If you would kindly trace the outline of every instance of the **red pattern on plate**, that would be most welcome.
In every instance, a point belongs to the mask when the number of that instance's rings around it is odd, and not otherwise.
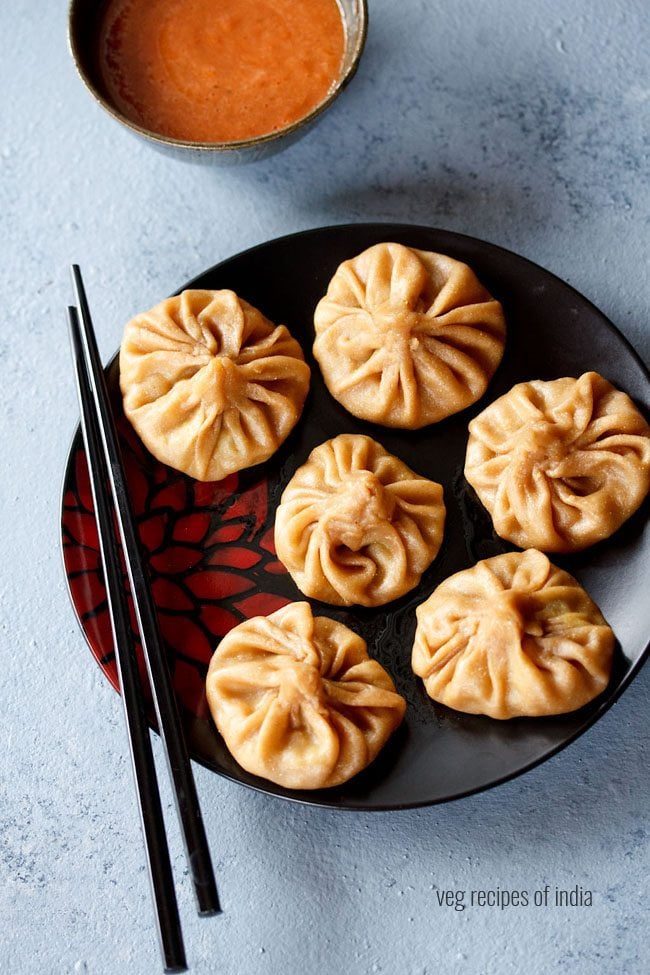
[[[274,594],[260,592],[248,597],[241,601],[235,604],[241,613],[247,618],[263,615],[264,616],[269,615],[274,612],[289,604],[290,600],[286,597]]]
[[[227,525],[218,529],[212,534],[208,540],[208,544],[213,544],[223,542],[236,541],[245,533],[245,526],[241,524],[236,524],[234,525]]]
[[[204,684],[208,663],[220,638],[239,622],[254,615],[269,614],[290,600],[265,589],[275,573],[287,571],[276,560],[271,531],[268,527],[268,485],[264,477],[242,489],[237,474],[215,483],[198,483],[157,462],[143,447],[123,417],[119,423],[126,475],[141,542],[148,566],[162,635],[169,650],[175,688],[182,705],[196,717],[207,717]],[[79,446],[69,467],[71,481],[65,485],[63,520],[63,554],[72,600],[92,652],[113,686],[119,687],[85,453]],[[144,675],[144,664],[140,652],[140,669]]]
[[[229,566],[238,568],[243,570],[248,569],[259,563],[262,557],[260,553],[247,548],[234,546],[213,552],[209,559],[210,565]]]

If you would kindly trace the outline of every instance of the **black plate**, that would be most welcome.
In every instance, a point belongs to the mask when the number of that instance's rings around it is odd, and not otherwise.
[[[377,610],[342,610],[312,601],[315,613],[335,616],[363,635],[372,654],[389,670],[408,703],[406,720],[374,765],[344,786],[323,792],[290,792],[247,773],[231,758],[211,723],[194,719],[187,722],[192,756],[219,773],[267,793],[325,806],[369,810],[399,809],[447,801],[494,786],[542,762],[581,734],[609,708],[639,669],[646,655],[650,622],[647,575],[650,535],[647,529],[647,503],[614,537],[578,555],[552,559],[577,577],[604,612],[618,639],[616,666],[608,689],[595,702],[575,713],[560,717],[501,721],[459,713],[430,701],[409,665],[415,625],[415,608],[446,577],[485,558],[513,549],[493,534],[489,518],[462,476],[469,419],[518,381],[576,376],[593,369],[630,394],[646,414],[650,395],[649,373],[623,336],[592,304],[561,280],[525,259],[493,245],[448,231],[407,225],[371,224],[317,229],[267,242],[225,261],[190,281],[184,288],[231,288],[273,320],[285,323],[302,344],[313,371],[312,386],[302,422],[276,456],[265,465],[245,473],[243,483],[250,488],[261,477],[268,479],[270,506],[265,528],[272,526],[274,503],[292,474],[315,445],[342,432],[368,433],[417,471],[444,484],[447,520],[442,550],[417,589],[404,598]],[[356,420],[329,396],[311,354],[314,308],[339,263],[374,243],[389,240],[444,253],[470,264],[486,287],[503,303],[509,328],[506,355],[484,398],[469,410],[418,432],[395,431]],[[291,599],[303,598],[287,575],[274,577],[274,592]],[[66,469],[65,490],[74,485],[73,459],[80,442],[78,433]],[[115,363],[108,373],[114,392],[118,388]],[[146,454],[145,465],[157,463]]]

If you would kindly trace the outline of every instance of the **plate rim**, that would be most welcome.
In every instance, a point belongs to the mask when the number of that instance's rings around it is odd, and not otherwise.
[[[249,790],[287,802],[345,813],[350,812],[376,813],[395,812],[425,808],[455,802],[496,788],[520,777],[545,763],[571,745],[584,734],[615,705],[645,664],[650,654],[650,633],[645,647],[613,692],[587,716],[583,724],[563,741],[553,746],[532,761],[512,772],[481,785],[445,797],[401,803],[366,805],[349,801],[344,804],[326,801],[321,790],[304,790],[304,795],[293,794],[272,782],[261,779],[259,784],[244,781],[221,769],[217,769],[199,756],[191,754],[190,759],[211,772]],[[265,240],[235,253],[196,274],[171,295],[177,295],[194,287],[196,281],[220,269],[226,264],[272,245],[311,235],[340,231],[389,229],[407,233],[412,230],[442,235],[471,243],[525,263],[549,276],[573,294],[603,321],[604,325],[621,340],[639,368],[650,389],[650,369],[626,335],[592,301],[563,279],[540,264],[509,249],[474,236],[424,224],[387,221],[359,221],[309,228]],[[103,677],[120,696],[119,684],[112,681],[97,658],[75,607],[65,564],[64,539],[62,527],[67,476],[81,428],[78,420],[72,434],[64,465],[59,495],[58,528],[59,549],[66,590],[74,618],[95,663]],[[105,376],[114,368],[119,355],[119,347],[103,367]],[[150,722],[150,729],[158,735],[157,728]]]

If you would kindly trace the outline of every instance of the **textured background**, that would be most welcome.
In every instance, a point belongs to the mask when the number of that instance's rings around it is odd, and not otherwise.
[[[1,578],[0,869],[1,971],[15,973],[154,973],[160,970],[119,702],[90,658],[68,604],[58,552],[59,482],[77,412],[62,310],[70,297],[66,265],[82,262],[103,354],[116,349],[124,321],[212,263],[269,237],[328,223],[381,219],[427,223],[483,237],[521,253],[563,277],[594,301],[650,359],[648,255],[650,90],[649,18],[646,0],[540,0],[536,4],[505,0],[372,0],[369,40],[357,78],[320,125],[298,144],[266,162],[232,170],[170,161],[124,132],[95,106],[76,77],[66,49],[66,4],[17,0],[0,8],[2,115],[0,133],[2,467]],[[220,919],[196,919],[181,856],[176,857],[189,961],[194,972],[239,975],[288,972],[415,975],[440,971],[478,975],[563,972],[637,975],[643,970],[648,888],[648,716],[650,672],[647,667],[615,707],[581,740],[540,768],[494,791],[447,806],[399,814],[342,814],[297,807],[247,791],[199,768],[196,773],[226,912]],[[451,910],[437,906],[436,888],[537,888],[545,884],[593,889],[592,908]],[[172,816],[173,849],[180,849]]]

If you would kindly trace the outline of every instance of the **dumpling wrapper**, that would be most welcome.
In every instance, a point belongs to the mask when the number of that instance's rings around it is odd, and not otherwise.
[[[309,603],[296,601],[266,617],[256,617],[238,625],[222,639],[210,663],[206,685],[207,700],[215,723],[232,755],[244,769],[289,789],[317,789],[340,785],[371,763],[403,718],[407,702],[396,692],[392,679],[377,661],[369,658],[364,640],[343,624],[325,617],[313,617]]]
[[[397,243],[380,243],[339,266],[314,314],[316,336],[313,351],[331,395],[353,415],[390,427],[414,429],[431,424],[468,407],[481,397],[503,356],[506,327],[502,307],[481,284],[472,270],[465,264],[444,255],[410,248]]]
[[[277,554],[302,592],[307,596],[337,605],[378,606],[395,599],[414,588],[439,551],[444,532],[445,512],[442,486],[416,473],[370,437],[343,433],[315,448],[304,465],[297,470],[284,490],[275,520],[275,545]]]
[[[125,414],[148,449],[158,460],[200,481],[215,481],[267,459],[279,448],[299,419],[308,390],[310,373],[299,345],[283,325],[274,325],[259,311],[231,291],[190,290],[161,302],[149,311],[136,316],[126,326],[120,352],[120,380]]]
[[[418,621],[412,655],[412,670],[423,679],[429,697],[456,710],[500,719],[561,714],[581,708],[604,690],[610,678],[615,637],[595,603],[572,576],[555,566],[538,550],[499,555],[447,578],[416,611]]]
[[[532,547],[551,552],[575,552],[611,536],[637,509],[650,489],[650,428],[627,394],[620,391],[594,371],[577,378],[519,383],[488,406],[470,423],[464,475],[492,517],[497,534],[523,548]]]

